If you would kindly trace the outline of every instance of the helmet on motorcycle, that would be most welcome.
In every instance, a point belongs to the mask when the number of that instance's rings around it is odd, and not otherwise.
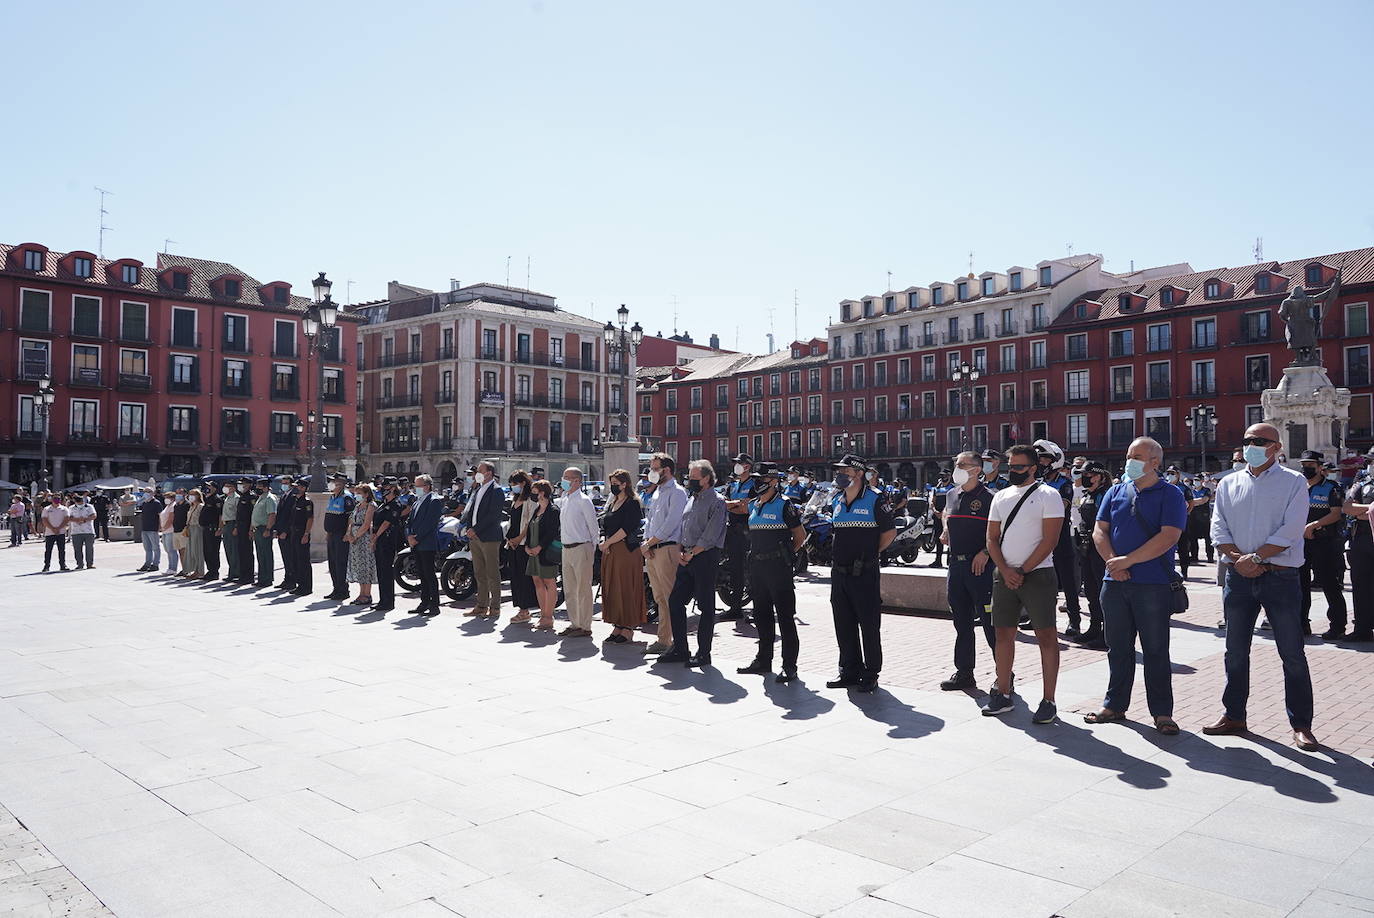
[[[1058,445],[1047,439],[1039,439],[1032,444],[1041,458],[1049,457],[1050,461],[1050,468],[1056,469],[1064,468],[1065,460],[1064,454]]]

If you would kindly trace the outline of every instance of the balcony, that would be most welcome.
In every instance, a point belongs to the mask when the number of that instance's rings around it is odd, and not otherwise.
[[[1167,383],[1152,383],[1148,385],[1146,399],[1166,399],[1171,397],[1171,386]]]
[[[984,340],[989,337],[986,326],[977,325],[967,334],[967,340],[974,341]]]
[[[221,349],[224,353],[245,354],[249,354],[253,353],[253,348],[251,339],[241,339],[237,340],[226,340],[221,343]]]
[[[179,380],[169,376],[168,383],[168,391],[172,393],[191,394],[200,394],[201,390],[200,382],[198,376],[193,376],[189,379],[185,380]]]
[[[909,335],[899,337],[894,349],[898,351],[904,351],[912,349],[913,345],[913,338]]]
[[[172,330],[168,335],[167,345],[173,348],[199,350],[202,346],[202,336],[198,333],[178,333]]]
[[[419,393],[398,395],[382,396],[377,399],[377,410],[388,410],[400,408],[419,407],[421,400]]]
[[[483,346],[478,351],[477,359],[489,361],[505,362],[505,352],[504,348]]]
[[[270,355],[275,358],[291,359],[295,359],[300,356],[299,352],[294,342],[284,346],[280,343],[274,344]]]
[[[923,347],[932,347],[936,345],[936,336],[933,334],[924,334],[918,337],[918,346]]]
[[[238,383],[232,383],[226,380],[222,385],[221,391],[221,395],[225,397],[246,398],[251,398],[252,395],[251,386],[246,380]]]
[[[452,344],[439,347],[436,351],[435,359],[440,361],[456,359],[456,349]]]
[[[148,447],[150,444],[145,432],[126,432],[118,434],[117,445],[123,447]]]
[[[1113,389],[1111,396],[1111,402],[1126,402],[1134,400],[1134,394],[1133,389]]]
[[[288,387],[281,388],[273,386],[270,393],[270,398],[275,401],[294,401],[299,400],[299,387],[294,383]]]
[[[68,433],[66,441],[69,446],[86,447],[106,443],[106,437],[103,432],[103,428],[98,425],[74,428]]]
[[[322,400],[329,403],[336,403],[341,404],[345,402],[344,396],[342,390],[336,390],[326,389],[322,396]]]
[[[1016,335],[1018,330],[1018,324],[1014,321],[1009,323],[999,323],[994,326],[994,333],[996,337],[1010,337]]]
[[[729,427],[728,423],[717,423],[715,427],[715,433],[719,436],[729,434]]]
[[[728,396],[724,397],[718,395],[715,400],[715,409],[727,409],[729,406],[729,401]]]
[[[1207,351],[1216,350],[1218,345],[1215,337],[1202,336],[1194,339],[1191,346],[1191,351]]]
[[[340,451],[343,447],[341,436],[336,435],[325,435],[321,441],[321,449],[328,451]]]
[[[1232,341],[1232,345],[1248,345],[1266,343],[1271,342],[1271,336],[1269,328],[1250,328],[1242,327],[1240,335]]]
[[[454,390],[438,390],[435,395],[435,405],[453,404],[456,398],[456,394]],[[516,404],[520,404],[522,398],[528,401],[529,395],[517,395],[516,400]]]
[[[807,424],[818,424],[822,422],[822,413],[818,410],[809,412],[807,416]]]
[[[1048,399],[1046,395],[1042,394],[1033,394],[1031,401],[1031,410],[1046,409],[1048,406]]]
[[[773,414],[769,416],[769,426],[775,428],[781,426],[782,422],[781,414]]]
[[[788,415],[789,424],[793,426],[800,425],[802,422],[802,417],[800,413],[792,413]]]
[[[94,388],[104,388],[103,373],[102,368],[74,367],[71,371],[70,383],[73,387]]]
[[[1084,361],[1094,359],[1091,350],[1086,344],[1076,346],[1071,344],[1065,348],[1065,359],[1068,361]]]
[[[599,413],[601,409],[601,404],[599,400],[594,399],[570,400],[567,403],[566,410],[574,411]]]
[[[379,355],[375,360],[374,369],[380,369],[407,365],[422,362],[421,352],[417,351],[413,352],[406,351]]]
[[[150,391],[152,384],[151,376],[147,374],[139,374],[122,372],[117,375],[116,388],[121,391]]]
[[[277,451],[297,450],[298,446],[298,438],[296,432],[292,431],[290,432],[273,432],[270,437],[270,449]]]
[[[167,445],[180,447],[193,446],[198,445],[198,433],[195,431],[177,430],[170,430],[167,435]]]
[[[478,396],[477,401],[478,405],[495,406],[504,405],[506,400],[504,392],[493,390],[482,390]]]
[[[1109,358],[1121,358],[1134,356],[1134,349],[1133,344],[1127,344],[1113,340],[1109,347]]]
[[[1016,399],[1015,397],[1004,397],[1001,401],[1001,406],[1000,410],[1003,412],[1013,412],[1017,410]]]
[[[104,340],[98,323],[90,323],[77,321],[73,323],[70,333],[70,337],[78,339],[95,340]]]
[[[875,343],[873,350],[873,354],[884,354],[889,352],[888,343],[884,340],[880,340]]]
[[[1215,381],[1194,380],[1189,393],[1192,396],[1212,396],[1216,395],[1216,388]]]
[[[142,328],[121,326],[118,339],[119,343],[138,344],[146,345],[151,343],[146,326]]]
[[[221,448],[236,449],[250,449],[250,436],[246,433],[226,432],[221,433],[220,444]]]

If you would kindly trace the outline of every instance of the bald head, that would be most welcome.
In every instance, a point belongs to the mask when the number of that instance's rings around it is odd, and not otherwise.
[[[1164,456],[1164,450],[1160,443],[1151,437],[1140,437],[1133,441],[1128,448],[1127,458],[1136,458],[1146,461],[1153,459],[1161,463]]]
[[[1257,423],[1247,428],[1245,435],[1247,438],[1253,436],[1262,437],[1278,442],[1280,439],[1280,434],[1278,430],[1274,425],[1267,423]]]

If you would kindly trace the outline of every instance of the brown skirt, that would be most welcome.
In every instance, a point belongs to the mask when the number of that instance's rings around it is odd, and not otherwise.
[[[602,619],[605,623],[624,628],[634,628],[644,623],[647,617],[643,557],[638,551],[630,551],[622,540],[604,550],[601,565],[601,583]]]

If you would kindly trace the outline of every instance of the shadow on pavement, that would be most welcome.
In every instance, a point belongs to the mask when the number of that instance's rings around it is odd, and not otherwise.
[[[763,693],[775,706],[784,710],[783,720],[809,720],[834,709],[835,702],[807,686],[805,682],[799,678],[788,684],[777,684],[771,674],[763,677]]]
[[[888,737],[895,739],[906,739],[919,738],[933,734],[945,726],[945,722],[942,718],[922,713],[901,701],[885,689],[880,686],[873,693],[863,693],[848,689],[849,702],[868,718],[889,725]]]
[[[1050,747],[1054,752],[1091,766],[1115,773],[1118,780],[1142,789],[1157,789],[1165,787],[1172,772],[1154,762],[1137,757],[1099,738],[1094,731],[1069,723],[1061,717],[1051,724],[1025,724],[1027,735],[1039,742]],[[1020,722],[1013,724],[1007,716],[993,718],[1010,727],[1023,728]],[[1161,748],[1168,750],[1167,746],[1156,743]],[[1125,726],[1137,726],[1126,721]]]
[[[716,704],[729,704],[747,697],[747,691],[741,686],[725,678],[719,669],[713,665],[698,669],[687,667],[681,663],[660,663],[649,666],[649,672],[663,681],[663,687],[672,690],[692,689],[706,695],[710,702]]]

